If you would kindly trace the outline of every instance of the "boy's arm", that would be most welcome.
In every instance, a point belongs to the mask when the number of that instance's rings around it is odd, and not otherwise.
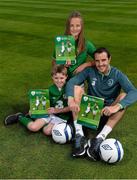
[[[67,107],[61,108],[57,108],[51,107],[47,109],[49,110],[47,110],[49,114],[56,114],[61,113],[65,113],[70,111],[70,109],[67,105]]]

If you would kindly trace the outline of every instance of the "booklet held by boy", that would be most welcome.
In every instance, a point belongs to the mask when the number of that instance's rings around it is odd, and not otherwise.
[[[55,39],[55,48],[56,60],[56,64],[66,64],[66,61],[71,61],[71,63],[73,66],[76,62],[75,45],[75,40],[73,36],[69,35],[65,35],[61,36],[56,36]]]
[[[29,93],[30,108],[29,112],[32,118],[39,118],[48,117],[48,113],[47,110],[50,106],[49,95],[49,90],[47,89],[39,89],[35,90],[30,90]]]
[[[81,100],[79,116],[78,115],[78,120],[77,122],[82,125],[96,130],[98,127],[100,120],[101,115],[101,111],[104,105],[104,99],[102,98],[100,98],[88,95],[83,95]]]

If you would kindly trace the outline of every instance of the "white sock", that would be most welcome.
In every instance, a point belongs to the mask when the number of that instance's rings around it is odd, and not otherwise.
[[[104,140],[105,140],[107,136],[112,130],[112,128],[110,126],[106,125],[105,125],[101,131],[97,136],[96,138],[100,138],[100,137]]]
[[[79,135],[84,136],[83,129],[82,130],[82,125],[78,124],[76,119],[75,121],[74,119],[74,125],[76,132],[76,134],[81,134]]]

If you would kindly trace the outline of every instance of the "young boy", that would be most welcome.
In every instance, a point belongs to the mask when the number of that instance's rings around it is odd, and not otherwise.
[[[49,117],[45,118],[41,118],[33,120],[27,117],[21,113],[17,113],[12,115],[7,116],[4,121],[5,125],[9,125],[14,123],[19,122],[30,130],[30,131],[35,132],[39,131],[42,127],[43,129],[43,133],[46,135],[51,135],[52,129],[54,125],[59,123],[62,122],[66,122],[71,116],[70,110],[68,106],[67,105],[67,100],[65,96],[65,87],[67,76],[67,68],[62,65],[55,65],[52,70],[51,74],[53,82],[53,85],[49,87],[50,109],[49,107],[48,110]]]

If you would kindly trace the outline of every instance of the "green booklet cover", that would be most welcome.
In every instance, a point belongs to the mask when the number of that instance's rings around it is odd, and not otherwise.
[[[30,90],[29,93],[30,109],[30,111],[29,111],[31,115],[32,118],[37,118],[48,117],[47,109],[50,107],[49,94],[49,90],[47,89],[38,89],[36,90]]]
[[[78,118],[78,123],[84,126],[88,127],[92,129],[97,129],[100,121],[101,111],[104,105],[104,99],[102,98],[100,98],[92,96],[87,95],[83,95],[82,98],[80,106],[80,110]]]
[[[75,46],[75,40],[73,36],[69,35],[66,35],[62,36],[56,36],[55,39],[55,43],[56,59],[56,64],[66,64],[66,60],[70,60],[72,65],[74,65],[76,62]]]

